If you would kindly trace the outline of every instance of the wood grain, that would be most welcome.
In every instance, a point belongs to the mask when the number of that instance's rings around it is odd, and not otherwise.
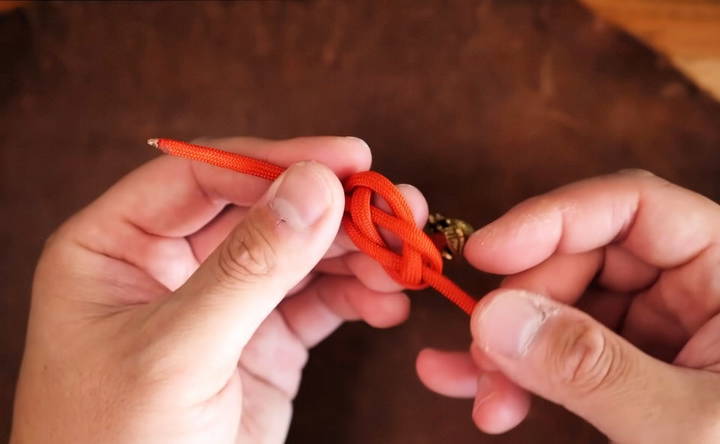
[[[27,3],[26,1],[14,0],[0,0],[0,14],[10,11],[22,6]]]
[[[581,0],[600,16],[621,27],[662,53],[679,69],[695,81],[700,88],[720,99],[720,0]]]

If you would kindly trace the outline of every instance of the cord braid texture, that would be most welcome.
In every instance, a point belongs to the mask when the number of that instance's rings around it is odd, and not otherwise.
[[[441,254],[426,234],[414,224],[412,213],[402,194],[385,176],[373,171],[354,173],[343,181],[346,198],[346,206],[342,226],[359,249],[379,262],[395,280],[406,288],[421,289],[431,286],[469,315],[477,301],[443,274],[443,263]],[[209,147],[168,139],[155,139],[152,144],[167,154],[202,162],[272,181],[284,172],[285,168],[254,158]],[[402,239],[402,248],[398,254],[389,247],[378,231],[380,226]],[[391,208],[390,214],[372,205],[373,195],[381,196]]]

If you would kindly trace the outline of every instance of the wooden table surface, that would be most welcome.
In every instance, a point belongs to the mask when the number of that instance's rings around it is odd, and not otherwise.
[[[214,135],[257,135],[276,138],[298,135],[335,134],[362,136],[374,150],[375,168],[397,181],[414,184],[424,191],[433,209],[483,225],[522,199],[577,179],[630,167],[642,167],[716,199],[720,198],[720,107],[638,42],[598,20],[573,1],[396,0],[392,2],[319,0],[293,2],[48,4],[42,2],[0,17],[0,243],[3,253],[0,264],[0,440],[8,436],[14,383],[21,354],[33,267],[44,240],[54,227],[130,170],[156,155],[143,144],[148,136],[185,138]],[[470,422],[471,401],[444,399],[423,389],[414,373],[414,357],[423,346],[465,348],[468,341],[467,317],[431,292],[416,293],[411,318],[404,326],[382,332],[352,323],[313,351],[297,402],[289,443],[569,443],[605,441],[594,429],[557,406],[536,401],[527,422],[514,431],[496,438],[479,433]],[[476,295],[488,291],[498,281],[457,264],[449,272]]]
[[[680,70],[694,80],[697,85],[720,101],[720,0],[581,0],[598,15],[619,26],[660,52]]]

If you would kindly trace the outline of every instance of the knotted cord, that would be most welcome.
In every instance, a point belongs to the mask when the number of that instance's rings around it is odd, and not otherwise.
[[[421,289],[431,286],[464,311],[470,315],[476,302],[473,298],[443,274],[443,263],[441,253],[426,234],[415,225],[412,213],[402,194],[385,176],[373,171],[366,171],[353,174],[344,180],[343,184],[346,195],[346,205],[342,225],[355,245],[362,251],[378,261],[391,277],[406,288]],[[285,168],[254,158],[217,149],[169,139],[150,139],[149,143],[168,154],[209,164],[273,181],[284,172]],[[383,227],[403,241],[400,253],[393,251],[379,233],[378,227]],[[389,204],[391,214],[372,205],[373,194],[377,194]]]

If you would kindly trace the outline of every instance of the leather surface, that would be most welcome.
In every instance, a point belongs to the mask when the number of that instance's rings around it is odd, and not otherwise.
[[[375,169],[399,182],[413,183],[426,194],[432,209],[482,225],[523,199],[577,179],[631,167],[642,167],[718,200],[720,194],[720,108],[635,40],[600,22],[573,1],[396,0],[392,2],[322,1],[215,3],[163,2],[36,4],[0,18],[0,246],[0,439],[8,435],[13,388],[21,355],[33,267],[44,240],[60,222],[94,198],[124,174],[157,154],[144,144],[147,137],[193,138],[198,136],[255,135],[275,138],[321,134],[357,135],[373,147]],[[466,315],[434,293],[416,292],[410,321],[398,328],[378,332],[359,324],[348,325],[313,351],[298,399],[289,438],[290,443],[551,443],[605,442],[600,433],[562,409],[542,401],[535,402],[529,418],[519,429],[496,438],[479,433],[470,421],[471,401],[444,399],[423,389],[414,373],[414,357],[423,346],[466,348],[469,338]],[[477,274],[458,262],[449,271],[467,289],[479,295],[493,288],[498,278]]]

